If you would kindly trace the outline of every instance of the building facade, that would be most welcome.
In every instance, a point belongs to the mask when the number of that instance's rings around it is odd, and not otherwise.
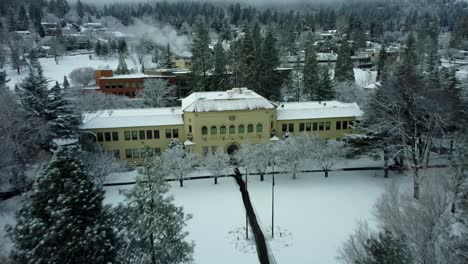
[[[196,92],[182,100],[182,107],[172,108],[110,110],[85,114],[85,119],[81,128],[84,135],[88,135],[95,142],[119,158],[128,161],[137,161],[142,157],[149,155],[162,153],[173,138],[177,138],[185,145],[186,149],[201,154],[208,154],[220,148],[230,154],[240,148],[243,143],[249,142],[255,144],[268,143],[273,136],[282,137],[299,135],[303,133],[315,134],[324,139],[340,138],[352,132],[353,124],[363,115],[356,103],[347,104],[334,101],[322,102],[274,103],[246,88],[235,88],[224,92]]]

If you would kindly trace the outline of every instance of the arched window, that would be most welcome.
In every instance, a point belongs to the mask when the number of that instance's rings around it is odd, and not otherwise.
[[[263,128],[262,124],[258,123],[260,124],[257,124],[256,129],[257,133],[262,132],[263,132]]]
[[[232,124],[229,128],[229,132],[230,134],[234,134],[235,132],[235,126],[233,125]]]
[[[211,129],[211,135],[216,135],[217,133],[217,127],[216,126],[212,126]]]
[[[226,128],[223,124],[220,128],[220,134],[226,134]]]
[[[238,130],[238,132],[239,134],[244,133],[244,125],[240,124],[242,125],[239,125]]]
[[[249,124],[248,127],[247,131],[248,129],[248,133],[253,133],[254,132],[254,128],[252,124]]]
[[[193,126],[189,125],[189,133],[192,133],[192,127]]]
[[[206,126],[203,126],[202,129],[202,135],[207,135],[208,134],[208,130]]]

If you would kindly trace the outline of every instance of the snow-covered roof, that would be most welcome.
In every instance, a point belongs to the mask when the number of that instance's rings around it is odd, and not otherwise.
[[[146,108],[142,109],[127,109],[105,110],[92,113],[84,113],[84,120],[81,129],[103,129],[112,128],[135,127],[163,126],[168,125],[183,125],[182,112],[180,108]]]
[[[221,111],[244,110],[271,109],[275,107],[273,103],[254,92],[245,88],[233,88],[232,90],[215,92],[199,92],[193,93],[189,96],[183,99],[182,100],[182,110],[188,112],[206,112]]]
[[[356,103],[344,103],[336,101],[325,101],[321,102],[308,102],[286,103],[280,103],[277,109],[277,120],[290,120],[313,119],[331,118],[348,117],[360,117],[363,113],[359,107]]]
[[[376,89],[380,87],[381,86],[380,82],[375,82],[371,83],[365,86],[364,89]]]
[[[167,78],[172,76],[162,75],[151,75],[143,74],[139,73],[141,74],[133,74],[119,75],[115,75],[112,77],[101,77],[100,79],[106,80],[107,79],[128,79],[147,78]]]

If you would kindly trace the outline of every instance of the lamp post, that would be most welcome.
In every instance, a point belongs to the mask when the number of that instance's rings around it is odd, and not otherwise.
[[[275,151],[271,151],[271,153],[270,153],[272,157],[271,156],[272,172],[272,216],[271,214],[272,220],[271,218],[272,226],[272,238],[274,238],[274,197],[275,179],[275,173],[274,168],[276,160],[276,155]],[[270,142],[275,143],[279,141],[279,138],[275,136],[273,136],[270,140]],[[272,144],[271,146],[273,146]]]

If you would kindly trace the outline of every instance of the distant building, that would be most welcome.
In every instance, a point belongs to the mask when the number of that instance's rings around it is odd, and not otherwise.
[[[173,138],[179,139],[185,146],[186,150],[205,155],[221,149],[230,154],[240,148],[243,143],[250,142],[254,144],[262,144],[270,142],[271,138],[289,135],[297,136],[303,133],[315,134],[324,139],[340,138],[347,134],[352,133],[353,124],[361,118],[362,112],[356,103],[343,103],[335,101],[288,103],[274,103],[252,91],[245,88],[235,88],[231,90],[219,92],[196,92],[183,99],[181,107],[173,108],[133,109],[124,109],[85,114],[82,130],[87,132],[82,134],[101,146],[107,151],[114,153],[116,157],[129,161],[137,161],[149,155],[157,155],[163,152]]]
[[[140,92],[144,89],[144,81],[151,78],[167,80],[172,86],[175,82],[175,77],[168,75],[158,75],[138,74],[118,75],[114,75],[112,70],[95,70],[95,78],[96,84],[99,88],[102,93],[114,94],[115,95],[126,96],[132,98],[136,96]]]

